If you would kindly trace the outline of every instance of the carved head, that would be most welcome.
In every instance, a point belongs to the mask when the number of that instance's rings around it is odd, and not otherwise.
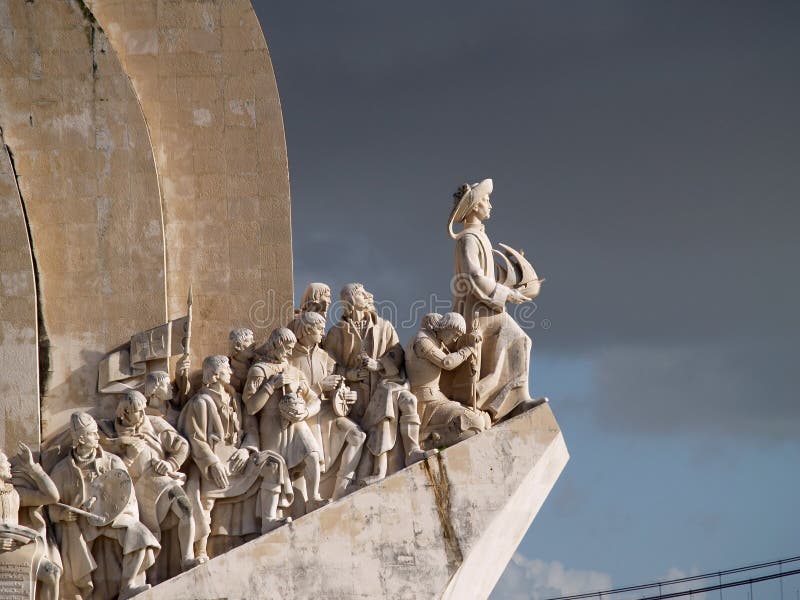
[[[126,427],[135,427],[140,425],[145,419],[145,408],[147,404],[147,400],[143,394],[135,390],[129,390],[119,402],[116,409],[117,422]]]
[[[229,385],[232,372],[228,357],[223,355],[212,355],[205,358],[203,362],[203,384],[209,386],[219,382]]]
[[[151,404],[156,404],[161,405],[174,397],[174,390],[168,373],[164,371],[154,371],[147,374],[144,386],[144,396],[151,399]],[[152,401],[153,397],[160,402],[154,403]]]
[[[321,343],[325,333],[326,319],[322,314],[315,312],[305,312],[300,315],[297,320],[297,324],[294,330],[298,342],[308,347]]]
[[[252,356],[255,343],[253,331],[247,328],[237,328],[230,331],[229,338],[231,351],[231,355],[235,357],[251,358]]]
[[[442,317],[442,315],[438,313],[433,312],[425,315],[421,322],[421,328],[426,329],[430,331],[434,331],[435,327],[438,322]]]
[[[453,195],[453,205],[448,226],[451,236],[455,236],[452,230],[452,223],[462,223],[466,221],[468,217],[473,216],[482,221],[489,219],[492,207],[489,198],[493,190],[493,181],[490,179],[486,179],[478,183],[470,184],[462,184]]]
[[[323,283],[314,282],[310,284],[305,290],[301,300],[300,308],[302,312],[314,312],[326,316],[331,303],[331,290],[329,286]]]
[[[6,454],[0,451],[0,481],[7,481],[12,478],[11,465],[8,458]]]
[[[276,328],[270,335],[265,345],[265,350],[269,359],[275,362],[283,362],[291,353],[297,341],[295,334],[289,328]]]
[[[70,430],[72,441],[72,447],[76,449],[79,453],[85,453],[97,449],[99,445],[99,440],[98,427],[94,418],[89,414],[85,412],[75,412],[71,414],[70,423]]]
[[[439,319],[434,328],[438,339],[446,345],[456,342],[466,331],[466,323],[464,318],[461,314],[454,312],[449,312]]]
[[[373,296],[365,290],[363,284],[359,283],[350,283],[343,286],[340,292],[340,300],[344,303],[345,312],[349,314],[354,311],[367,311],[374,306]]]

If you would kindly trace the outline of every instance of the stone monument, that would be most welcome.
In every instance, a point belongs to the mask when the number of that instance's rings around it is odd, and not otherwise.
[[[0,0],[0,399],[0,598],[124,599],[131,598],[462,598],[488,595],[569,458],[547,399],[530,399],[528,380],[531,340],[506,311],[506,303],[525,303],[538,295],[542,281],[524,255],[503,243],[495,250],[483,226],[491,215],[492,179],[461,185],[454,195],[447,228],[455,243],[453,312],[427,315],[404,345],[393,325],[376,314],[373,295],[356,282],[338,292],[346,312],[325,332],[332,291],[325,283],[310,283],[294,311],[288,173],[281,111],[269,54],[255,13],[247,0],[168,1],[160,0]]]

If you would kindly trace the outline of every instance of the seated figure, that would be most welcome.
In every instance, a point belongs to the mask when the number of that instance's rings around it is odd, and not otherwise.
[[[297,340],[288,362],[302,372],[312,390],[321,400],[320,412],[309,420],[312,431],[321,443],[324,455],[323,487],[330,488],[324,484],[334,475],[331,471],[338,463],[338,469],[335,473],[335,483],[329,494],[327,488],[323,495],[335,500],[345,495],[355,476],[366,435],[356,423],[343,414],[348,410],[347,403],[355,400],[356,394],[343,386],[342,376],[333,374],[335,363],[328,353],[320,347],[325,332],[325,318],[318,312],[303,312],[291,323]],[[341,408],[338,415],[334,407],[336,400]],[[336,394],[345,396],[337,399]]]
[[[35,463],[30,449],[25,444],[19,443],[18,465],[12,470],[10,462],[4,453],[0,451],[0,524],[4,530],[19,531],[20,526],[27,533],[34,537],[37,543],[33,567],[36,579],[36,597],[40,600],[56,600],[58,596],[59,581],[61,576],[60,559],[57,550],[47,539],[46,522],[41,511],[42,507],[57,502],[59,498],[59,493],[54,483],[39,464]],[[0,553],[15,550],[22,542],[18,541],[21,536],[0,536]]]
[[[161,530],[177,527],[179,543],[178,553],[182,571],[197,565],[193,549],[195,528],[191,505],[183,487],[186,476],[178,471],[189,456],[189,444],[164,418],[145,414],[146,399],[140,392],[132,390],[127,392],[117,405],[116,416],[111,427],[101,422],[101,429],[106,435],[102,445],[122,458],[133,482],[139,506],[140,519],[161,542]]]
[[[73,450],[52,469],[51,477],[59,492],[61,502],[84,511],[80,513],[53,504],[49,508],[50,516],[55,525],[64,567],[62,598],[89,598],[95,590],[99,597],[118,594],[121,600],[129,598],[149,588],[144,582],[146,569],[154,563],[154,552],[160,549],[159,543],[147,527],[140,522],[135,492],[131,495],[119,514],[111,516],[111,521],[107,523],[101,518],[85,511],[92,508],[87,503],[89,486],[96,479],[113,470],[125,470],[125,465],[119,457],[100,449],[97,423],[92,416],[84,412],[72,413],[70,424]],[[110,587],[105,594],[96,590],[94,573],[98,566],[97,560],[102,560],[105,567],[98,580],[106,585],[114,575],[114,550],[122,552],[122,564],[119,585]],[[93,548],[103,538],[116,542],[116,546],[101,545],[102,550]]]
[[[465,333],[466,326],[464,318],[460,314],[451,312],[437,319],[428,318],[424,320],[419,332],[410,340],[405,353],[406,372],[413,394],[417,397],[421,423],[420,442],[423,448],[445,447],[471,436],[491,426],[490,414],[448,399],[440,390],[439,382],[442,371],[451,371],[467,361],[474,360],[477,351],[476,346],[480,341],[479,334],[473,333],[467,336],[466,344],[458,351],[452,352],[448,349],[454,346]]]
[[[189,442],[192,461],[186,487],[196,515],[196,557],[202,561],[208,559],[208,540],[214,526],[215,532],[226,536],[244,536],[256,532],[256,499],[260,493],[262,529],[276,520],[275,511],[281,497],[290,505],[292,493],[283,459],[276,453],[260,452],[257,420],[245,411],[240,397],[230,385],[231,370],[226,356],[214,355],[206,358],[203,363],[203,387],[186,405],[180,415],[178,429]],[[274,509],[265,511],[265,507],[271,506],[274,497]]]
[[[311,389],[302,373],[287,361],[296,343],[296,336],[288,328],[278,328],[272,332],[264,347],[265,355],[250,368],[243,395],[247,413],[258,418],[261,448],[281,454],[306,504],[302,512],[308,512],[325,503],[319,492],[320,477],[324,459],[321,446],[313,434],[306,420],[320,412],[320,402],[317,396]]]

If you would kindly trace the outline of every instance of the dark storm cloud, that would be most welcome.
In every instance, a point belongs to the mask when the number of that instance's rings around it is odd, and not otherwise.
[[[549,318],[552,329],[531,329],[538,352],[597,360],[597,404],[603,415],[623,414],[630,428],[657,419],[659,428],[680,428],[680,418],[708,425],[724,412],[741,428],[753,418],[761,435],[785,435],[783,424],[800,419],[795,403],[797,384],[791,365],[799,320],[800,288],[797,277],[800,170],[800,4],[793,2],[559,2],[329,2],[256,3],[275,64],[286,125],[292,187],[297,292],[312,278],[338,285],[362,279],[379,299],[395,301],[401,310],[420,298],[448,297],[453,247],[444,230],[452,192],[462,181],[495,178],[494,211],[488,229],[493,241],[524,248],[548,281],[538,302],[537,323]],[[755,395],[768,417],[761,423],[750,398]]]

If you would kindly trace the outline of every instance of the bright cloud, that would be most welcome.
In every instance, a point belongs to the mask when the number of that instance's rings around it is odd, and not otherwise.
[[[612,584],[610,575],[596,571],[571,569],[556,561],[549,562],[537,559],[529,559],[516,552],[490,597],[494,600],[544,600],[555,597],[611,588]]]

